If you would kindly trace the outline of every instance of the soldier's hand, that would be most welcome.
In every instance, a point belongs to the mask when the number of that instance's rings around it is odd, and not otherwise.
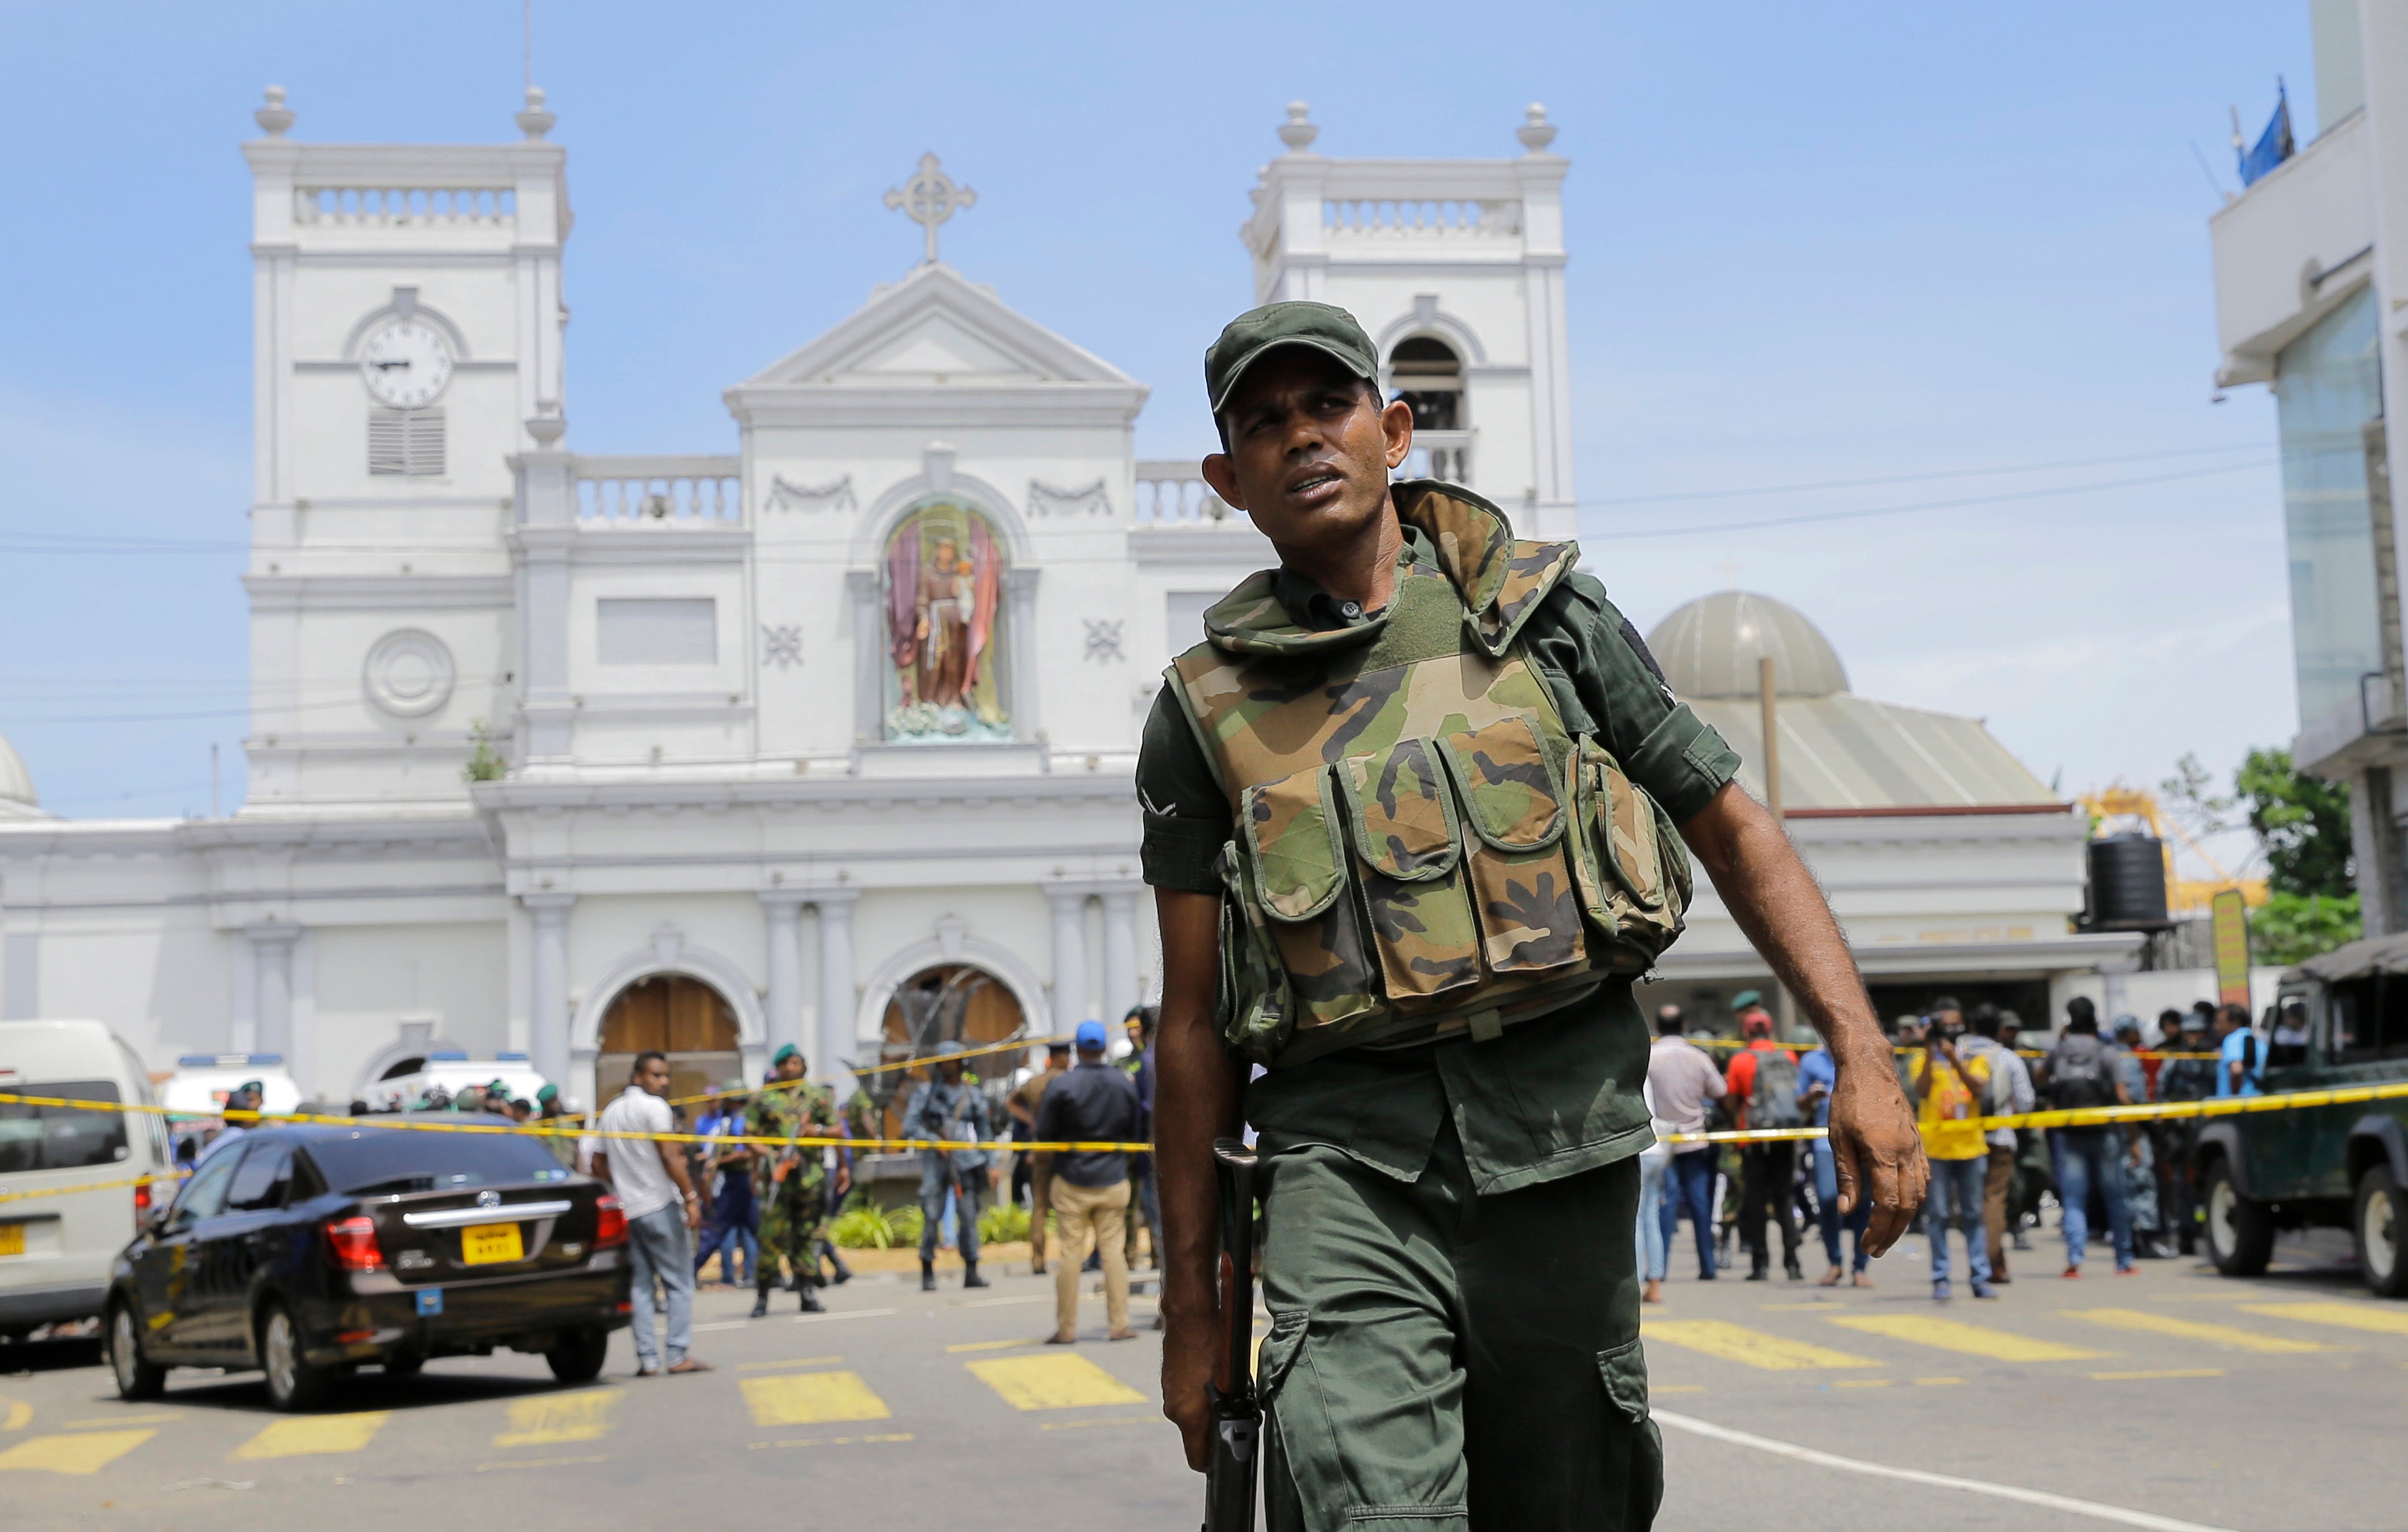
[[[1188,1465],[1197,1472],[1206,1472],[1211,1461],[1211,1422],[1209,1386],[1214,1380],[1220,1358],[1225,1353],[1222,1315],[1216,1310],[1197,1315],[1166,1307],[1162,1360],[1163,1414],[1181,1428]]]
[[[1863,1247],[1875,1256],[1885,1253],[1910,1226],[1925,1197],[1929,1172],[1916,1124],[1885,1051],[1870,1049],[1840,1062],[1829,1118],[1829,1138],[1835,1162],[1839,1209],[1844,1217],[1867,1202],[1870,1209]]]

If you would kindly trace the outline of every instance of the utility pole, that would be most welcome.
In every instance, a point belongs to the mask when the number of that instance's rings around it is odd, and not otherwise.
[[[1774,658],[1760,654],[1757,664],[1766,807],[1785,837],[1786,833],[1781,784],[1777,693]],[[1778,1024],[1783,1043],[1795,1039],[1798,1029],[1794,996],[1775,975],[1773,980]]]

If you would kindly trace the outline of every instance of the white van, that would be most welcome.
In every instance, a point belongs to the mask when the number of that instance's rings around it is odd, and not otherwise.
[[[100,1315],[115,1256],[127,1245],[152,1206],[172,1195],[172,1184],[150,1184],[144,1178],[174,1174],[166,1130],[157,1113],[97,1110],[0,1101],[0,1336],[21,1338],[37,1325]],[[155,1106],[143,1061],[104,1024],[96,1021],[0,1021],[0,1093]],[[32,1197],[19,1195],[68,1187],[88,1188]]]

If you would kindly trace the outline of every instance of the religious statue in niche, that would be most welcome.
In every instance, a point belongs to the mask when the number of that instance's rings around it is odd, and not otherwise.
[[[884,733],[896,742],[994,741],[1013,738],[998,680],[1001,556],[994,532],[981,516],[953,502],[939,501],[918,507],[901,522],[886,549],[886,614],[892,676]]]

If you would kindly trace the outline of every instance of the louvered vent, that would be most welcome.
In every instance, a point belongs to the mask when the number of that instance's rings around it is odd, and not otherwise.
[[[372,410],[368,424],[368,472],[373,476],[439,477],[445,472],[445,413],[439,408],[403,410],[380,408]]]

